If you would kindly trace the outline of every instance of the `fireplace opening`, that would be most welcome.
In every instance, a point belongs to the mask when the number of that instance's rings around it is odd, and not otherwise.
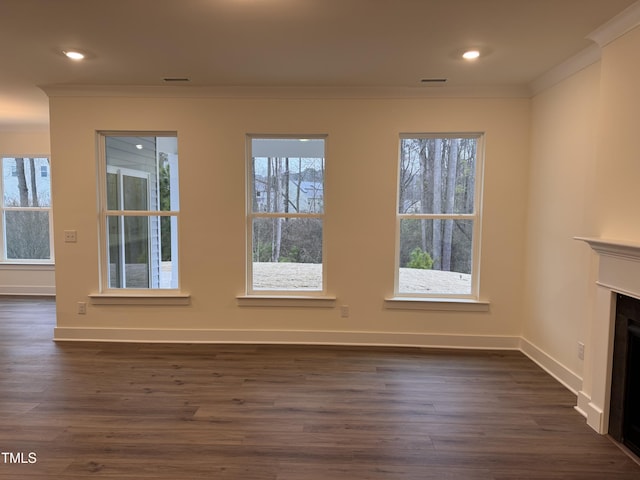
[[[611,394],[609,425],[609,434],[617,441],[621,443],[637,456],[640,456],[640,300],[621,294],[616,294],[616,307]]]

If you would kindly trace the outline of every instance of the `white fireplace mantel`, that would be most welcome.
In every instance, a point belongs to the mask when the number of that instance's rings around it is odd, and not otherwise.
[[[595,301],[592,314],[587,320],[587,337],[585,341],[585,351],[582,389],[578,394],[578,404],[576,408],[587,418],[587,423],[598,432],[604,434],[608,431],[614,332],[615,308],[615,295],[619,293],[640,299],[640,243],[634,242],[602,238],[576,237],[574,239],[586,242],[598,255],[598,271],[595,289]]]
[[[626,257],[640,259],[640,243],[620,240],[586,237],[573,237],[577,240],[583,241],[589,244],[593,250],[600,254]]]

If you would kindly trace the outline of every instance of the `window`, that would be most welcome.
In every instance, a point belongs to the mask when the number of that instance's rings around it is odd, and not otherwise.
[[[102,290],[117,289],[178,289],[178,225],[179,209],[178,186],[178,159],[177,138],[175,134],[118,134],[100,134],[101,168],[100,191],[101,195],[100,222],[102,249]]]
[[[478,293],[480,207],[481,141],[481,134],[422,134],[418,135],[402,135],[400,142],[397,231],[398,244],[396,278],[396,295],[400,296],[444,298],[448,297],[477,299]]]
[[[0,208],[2,217],[0,228],[1,233],[0,242],[2,253],[2,261],[33,263],[52,262],[51,213],[51,187],[49,178],[42,178],[39,174],[42,168],[49,168],[49,159],[45,157],[2,157],[2,182],[0,186],[2,197]]]
[[[247,292],[251,294],[277,293],[292,294],[310,294],[324,292],[323,245],[325,139],[320,137],[259,137],[249,136],[248,141],[248,170],[249,174],[247,208],[248,263]]]

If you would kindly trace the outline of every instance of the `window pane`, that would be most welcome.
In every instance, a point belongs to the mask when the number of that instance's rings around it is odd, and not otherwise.
[[[178,288],[177,279],[177,256],[172,248],[177,230],[177,217],[137,216],[108,216],[107,220],[108,240],[109,288]]]
[[[108,225],[109,231],[108,240],[109,262],[109,287],[114,288],[149,288],[150,269],[149,258],[149,229],[150,217],[108,217]]]
[[[34,211],[6,210],[5,215],[6,239],[7,259],[51,259],[49,227],[49,213],[46,211]]]
[[[252,227],[253,237],[253,275],[252,284],[254,289],[275,290],[322,290],[322,220],[317,218],[278,218],[254,218]]]
[[[179,209],[177,161],[178,163],[177,148],[175,153],[161,152],[159,166],[159,209],[162,211],[178,211]]]
[[[119,176],[115,173],[107,173],[107,210],[119,210],[120,201],[120,197]]]
[[[322,213],[324,208],[324,139],[299,139],[252,139],[252,212],[287,213]]]
[[[137,177],[127,175],[123,175],[122,181],[123,199],[123,210],[148,210],[148,197],[149,187],[147,178]]]
[[[42,172],[48,173],[49,169],[49,159],[45,158],[9,158],[5,157],[2,160],[4,204],[6,208],[15,207],[49,207],[51,202],[50,179],[49,175],[42,175]]]
[[[399,213],[446,214],[472,214],[474,209],[477,138],[402,138],[400,150],[399,195]]]
[[[473,220],[437,219],[433,220],[413,219],[401,219],[400,224],[400,266],[398,292],[402,293],[454,295],[462,295],[471,294],[471,281]]]
[[[149,136],[109,136],[105,138],[107,173],[107,207],[112,210],[151,210],[178,211],[177,178],[177,138],[173,136],[162,137]]]
[[[124,243],[121,241],[122,237],[121,230],[122,222],[121,217],[107,217],[107,228],[108,234],[107,243],[108,247],[109,285],[110,288],[122,288],[124,285],[123,277],[124,273],[124,262],[122,256]]]
[[[160,245],[161,249],[160,260],[160,268],[158,277],[156,282],[159,288],[178,288],[178,265],[177,250],[173,247],[177,244],[178,218],[173,217],[159,217],[160,237]]]

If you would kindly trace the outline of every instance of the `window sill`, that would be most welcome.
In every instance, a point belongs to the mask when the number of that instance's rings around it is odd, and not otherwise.
[[[0,270],[7,270],[38,271],[53,271],[55,268],[55,264],[52,262],[44,262],[40,263],[32,262],[16,262],[6,261],[4,262],[0,262]]]
[[[190,305],[190,294],[184,293],[147,294],[131,293],[112,293],[104,294],[101,293],[88,295],[92,305],[152,305],[177,306]]]
[[[304,307],[333,308],[336,304],[336,297],[330,296],[314,296],[258,295],[244,295],[236,297],[238,306],[245,307]]]
[[[488,312],[490,309],[490,303],[486,301],[456,298],[434,298],[412,297],[392,297],[384,299],[384,307],[390,309],[422,310],[431,311],[450,311],[473,312]]]

